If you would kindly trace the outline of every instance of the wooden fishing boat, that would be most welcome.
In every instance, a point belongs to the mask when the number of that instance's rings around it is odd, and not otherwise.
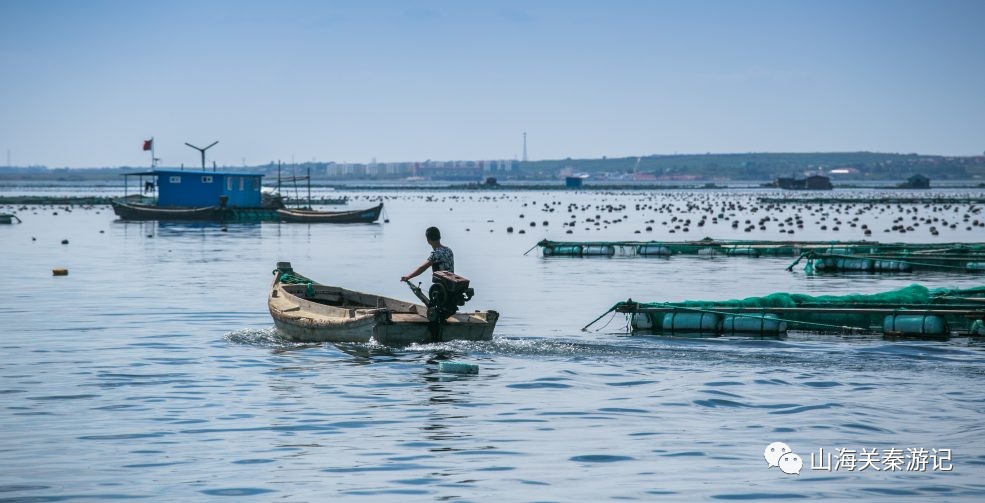
[[[280,196],[261,192],[261,182],[263,175],[251,173],[205,171],[204,166],[202,171],[167,170],[157,169],[148,172],[124,173],[124,197],[110,201],[114,211],[122,220],[151,221],[206,221],[229,222],[271,220],[280,220],[275,210],[284,206]],[[129,177],[152,177],[155,181],[144,182],[145,190],[157,190],[157,199],[149,198],[154,204],[144,204],[140,201],[134,201],[126,194]]]
[[[111,204],[115,214],[123,220],[140,221],[165,220],[180,221],[218,221],[226,219],[231,216],[230,210],[216,206],[194,207],[166,207],[129,203],[113,200]]]
[[[383,208],[383,202],[369,209],[343,211],[325,211],[294,209],[282,209],[276,210],[282,221],[293,223],[372,223],[379,219],[381,213]]]
[[[338,342],[367,343],[372,339],[379,343],[393,346],[454,340],[491,340],[499,314],[493,310],[453,314],[444,319],[436,320],[428,306],[317,283],[293,271],[289,262],[280,262],[274,272],[275,276],[268,295],[268,308],[278,330],[288,340],[303,342]]]

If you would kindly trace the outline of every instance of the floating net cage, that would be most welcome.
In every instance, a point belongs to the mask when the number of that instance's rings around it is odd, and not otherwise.
[[[630,314],[632,330],[671,333],[747,333],[763,335],[775,335],[791,330],[823,332],[849,332],[866,331],[903,334],[945,336],[953,331],[985,336],[981,321],[985,316],[985,287],[963,289],[929,288],[915,284],[893,291],[871,294],[829,295],[816,296],[780,292],[764,296],[722,301],[691,300],[667,303],[639,303],[630,301],[618,303],[610,310]]]

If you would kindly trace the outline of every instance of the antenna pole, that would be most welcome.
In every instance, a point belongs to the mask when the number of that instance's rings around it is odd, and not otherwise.
[[[215,141],[206,147],[202,148],[198,147],[187,142],[184,144],[190,147],[199,151],[201,155],[201,163],[202,171],[206,171],[205,158],[205,152],[210,148],[216,145],[220,141]]]

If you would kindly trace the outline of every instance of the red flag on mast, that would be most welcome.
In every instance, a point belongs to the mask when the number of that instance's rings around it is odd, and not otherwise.
[[[146,140],[144,141],[143,146],[143,151],[147,151],[152,150],[153,146],[153,137],[152,139]]]

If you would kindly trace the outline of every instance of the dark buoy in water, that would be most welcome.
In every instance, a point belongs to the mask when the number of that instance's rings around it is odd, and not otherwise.
[[[61,242],[62,245],[66,245],[69,244],[69,240],[65,239],[64,238]]]
[[[68,269],[64,268],[53,268],[52,271],[53,276],[67,276],[68,274]]]
[[[221,227],[220,230],[222,232],[228,232],[228,228],[224,226],[225,227]]]
[[[513,233],[514,231],[514,229],[511,225],[510,227],[506,227],[508,228],[506,229],[507,233]]]
[[[478,365],[460,362],[446,361],[441,361],[438,365],[438,371],[443,372],[457,374],[469,374],[473,375],[478,374],[479,369]]]

